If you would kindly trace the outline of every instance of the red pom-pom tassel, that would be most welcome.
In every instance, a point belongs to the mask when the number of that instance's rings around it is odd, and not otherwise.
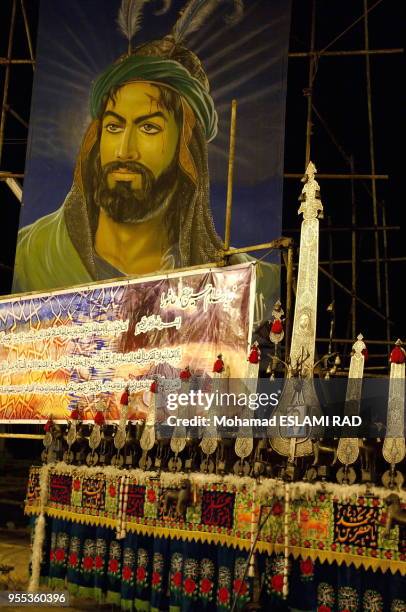
[[[184,368],[186,369],[181,370],[180,375],[180,379],[183,380],[187,380],[191,377],[191,373],[189,367]]]
[[[249,363],[256,364],[260,363],[259,362],[259,352],[258,348],[254,346],[254,347],[251,348],[250,354],[248,358]]]
[[[128,405],[129,397],[128,389],[126,389],[123,393],[120,400],[120,404],[123,405],[127,406]]]
[[[51,431],[53,426],[53,420],[51,418],[45,423],[44,427],[44,431],[47,433]]]
[[[272,324],[271,328],[271,332],[275,334],[279,334],[283,331],[283,327],[282,323],[280,319],[275,319]]]
[[[73,420],[79,420],[80,418],[80,412],[78,408],[74,408],[71,412],[70,417]]]
[[[94,423],[97,425],[101,426],[105,424],[105,418],[103,412],[99,411],[95,413],[94,419]]]
[[[216,373],[222,373],[224,370],[224,363],[222,359],[222,355],[221,354],[217,356],[217,360],[215,362],[213,366],[213,372]]]
[[[399,346],[395,346],[391,352],[390,357],[390,362],[393,363],[397,364],[401,364],[405,363],[406,359],[406,354],[404,350]]]
[[[157,382],[155,381],[153,381],[151,385],[150,390],[153,393],[157,393],[158,391],[157,386]]]

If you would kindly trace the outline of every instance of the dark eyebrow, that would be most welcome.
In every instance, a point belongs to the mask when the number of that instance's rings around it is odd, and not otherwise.
[[[134,122],[137,125],[145,121],[156,117],[160,117],[167,121],[167,116],[159,111],[154,113],[150,114],[143,115],[137,118]],[[105,119],[108,115],[116,119],[122,123],[126,123],[126,119],[113,111],[108,111],[104,112],[103,119]]]
[[[106,111],[103,116],[103,119],[107,117],[107,116],[111,116],[116,119],[122,123],[124,123],[126,122],[125,118],[114,112],[109,110],[110,111]]]
[[[156,117],[160,117],[164,119],[166,121],[168,120],[166,115],[159,111],[154,113],[141,116],[137,118],[134,122],[137,125],[142,122]]]

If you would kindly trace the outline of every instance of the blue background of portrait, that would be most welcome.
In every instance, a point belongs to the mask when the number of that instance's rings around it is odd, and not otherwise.
[[[238,103],[233,212],[231,243],[236,247],[268,241],[279,236],[281,232],[285,112],[290,5],[289,0],[246,0],[243,20],[231,27],[224,22],[224,15],[232,13],[232,2],[226,3],[208,19],[202,28],[187,39],[186,45],[199,56],[207,72],[219,118],[219,132],[215,140],[209,144],[209,160],[211,191],[211,203],[217,232],[224,237],[224,229],[231,99],[236,98]],[[37,63],[31,112],[30,130],[20,228],[60,207],[72,184],[74,166],[82,137],[90,121],[89,96],[90,85],[97,75],[127,49],[127,42],[119,32],[116,20],[120,0],[71,0],[67,3],[42,0],[37,51]],[[184,4],[183,0],[175,0],[164,15],[154,15],[164,3],[154,2],[145,5],[143,25],[134,41],[136,45],[168,34]]]

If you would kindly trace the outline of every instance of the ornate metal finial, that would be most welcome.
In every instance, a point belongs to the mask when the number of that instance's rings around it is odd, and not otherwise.
[[[302,182],[306,182],[309,180],[313,180],[314,176],[317,172],[317,170],[313,162],[311,161],[310,160],[306,169],[304,177],[302,178]]]
[[[280,300],[277,300],[273,308],[272,313],[273,320],[269,321],[271,325],[269,338],[275,345],[275,349],[277,346],[277,344],[281,342],[284,336],[284,331],[283,327],[284,317],[283,319],[284,311]]]
[[[356,342],[353,345],[352,349],[354,354],[362,355],[362,352],[366,349],[366,345],[363,341],[364,336],[360,333],[361,334],[358,334]]]
[[[323,211],[323,206],[320,199],[320,189],[318,184],[314,177],[317,170],[313,163],[309,162],[306,172],[302,180],[305,184],[304,185],[299,200],[302,201],[297,214],[303,213],[304,220],[318,218]]]

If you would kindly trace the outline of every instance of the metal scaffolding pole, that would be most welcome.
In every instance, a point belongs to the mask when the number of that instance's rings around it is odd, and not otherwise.
[[[391,333],[389,321],[390,313],[390,302],[389,297],[390,293],[389,286],[389,279],[388,256],[388,246],[387,233],[385,229],[382,235],[383,235],[383,246],[384,258],[379,262],[383,261],[384,265],[384,279],[385,301],[386,327],[386,336],[388,343],[387,350],[390,351],[390,343]],[[386,224],[386,206],[384,201],[381,205],[382,209],[382,222],[385,227]]]
[[[292,324],[292,305],[293,283],[293,244],[288,249],[286,265],[287,270],[286,275],[287,290],[286,295],[286,323],[285,346],[285,354],[288,355],[290,354],[290,349],[291,333],[293,325]]]
[[[11,67],[9,62],[5,69],[5,75],[3,89],[3,94],[0,119],[0,164],[1,166],[2,159],[4,140],[5,129],[7,110],[8,94],[10,79],[10,75]],[[7,59],[10,62],[12,55],[15,24],[16,10],[16,0],[13,0],[12,7],[9,36],[8,40]]]
[[[226,211],[225,218],[225,230],[224,247],[226,252],[230,247],[231,230],[232,210],[233,184],[234,165],[235,157],[236,122],[237,104],[236,100],[232,100],[231,110],[230,127],[229,155],[228,166],[227,189]]]
[[[24,23],[25,30],[30,57],[33,71],[35,71],[35,66],[34,53],[29,24],[26,12],[24,0],[20,0],[21,2],[21,7]]]
[[[388,321],[388,324],[393,324],[394,322],[386,318],[386,316],[367,302],[358,296],[354,295],[355,299],[366,308],[372,312],[381,319]],[[319,264],[319,271],[326,276],[331,280],[346,293],[352,297],[353,297],[353,293],[347,287],[328,272]]]
[[[312,111],[313,91],[313,87],[316,71],[316,63],[317,59],[312,53],[309,57],[309,64],[308,87],[304,92],[307,97],[307,111],[306,134],[306,141],[305,164],[304,168],[307,168],[310,160],[312,129]],[[311,28],[310,43],[310,51],[314,53],[316,29],[316,0],[312,0]]]
[[[357,221],[357,216],[354,179],[351,179],[351,220],[353,228],[351,234],[351,246],[352,250],[351,265],[351,289],[352,293],[351,304],[351,337],[355,338],[357,333],[356,329],[357,325],[357,302],[355,297],[357,290],[357,233],[355,229]],[[350,162],[352,174],[354,173],[354,159],[351,155]]]
[[[350,57],[354,56],[375,55],[385,55],[400,54],[404,52],[404,48],[389,48],[385,49],[366,49],[356,50],[326,51],[293,52],[289,52],[288,57],[291,58],[307,58],[312,55],[316,57],[341,57],[345,56]]]
[[[371,175],[375,176],[375,160],[374,141],[373,120],[372,111],[371,88],[370,56],[366,54],[365,58],[367,93],[368,122],[369,130],[369,141],[370,159]],[[381,307],[382,303],[381,280],[380,262],[379,264],[380,254],[379,235],[377,231],[374,236],[375,244],[376,272],[376,285],[378,306]],[[376,190],[376,182],[375,178],[371,178],[372,190],[373,218],[374,225],[378,225],[378,216]],[[363,0],[364,4],[364,28],[365,48],[369,50],[369,37],[368,14],[368,0]]]
[[[364,180],[368,179],[381,180],[388,180],[389,176],[385,174],[360,174],[336,173],[317,173],[318,179],[347,180],[349,179],[354,180]],[[293,179],[300,179],[303,177],[303,173],[284,173],[284,178]],[[309,132],[309,148],[310,146],[310,139],[311,135]]]

